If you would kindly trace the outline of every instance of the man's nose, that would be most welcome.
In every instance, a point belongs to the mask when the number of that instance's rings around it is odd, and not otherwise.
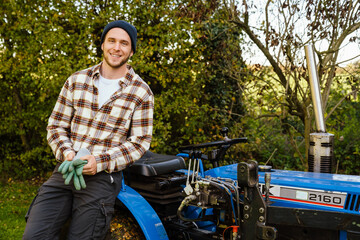
[[[120,50],[121,48],[121,43],[119,42],[117,42],[114,47],[115,50]]]

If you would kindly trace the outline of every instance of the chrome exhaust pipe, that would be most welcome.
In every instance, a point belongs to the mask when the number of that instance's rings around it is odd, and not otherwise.
[[[308,167],[310,172],[317,172],[332,173],[332,166],[334,161],[333,156],[334,135],[326,132],[324,117],[322,106],[320,88],[319,79],[318,77],[314,49],[312,45],[305,45],[305,51],[306,59],[309,76],[310,87],[314,111],[317,131],[316,133],[310,133],[310,143],[308,155]]]
[[[312,45],[306,45],[305,48],[305,52],[309,76],[310,88],[311,92],[314,111],[317,130],[319,132],[326,132],[326,129],[323,114],[321,98],[319,79],[318,77],[316,64],[315,55],[314,49]]]

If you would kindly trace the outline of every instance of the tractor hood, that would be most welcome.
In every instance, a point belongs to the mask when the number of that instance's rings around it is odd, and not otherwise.
[[[281,206],[301,208],[322,209],[348,212],[360,214],[360,176],[336,174],[308,172],[281,170],[270,170],[271,175],[270,190],[270,200],[277,206]],[[213,177],[229,178],[237,181],[237,164],[233,164],[206,171],[205,175]],[[265,172],[259,172],[259,184],[260,190],[264,193],[264,180]]]

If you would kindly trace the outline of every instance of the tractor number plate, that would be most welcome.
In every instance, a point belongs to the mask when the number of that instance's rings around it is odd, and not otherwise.
[[[271,185],[269,192],[269,198],[303,203],[320,205],[330,207],[343,208],[346,200],[347,193],[343,192],[328,191],[313,189],[301,188],[284,186],[276,185]],[[265,194],[265,184],[259,184],[262,194]]]

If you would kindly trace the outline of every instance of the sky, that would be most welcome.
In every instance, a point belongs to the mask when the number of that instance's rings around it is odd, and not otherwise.
[[[354,62],[360,61],[360,44],[357,42],[349,42],[349,38],[351,37],[349,37],[343,42],[345,42],[339,52],[339,56],[338,61],[340,63],[349,59],[353,59],[349,62],[351,63],[355,63]],[[342,64],[340,65],[342,66],[346,65],[349,63],[348,61]]]
[[[345,67],[346,65],[360,61],[360,44],[357,42],[349,42],[350,37],[354,35],[350,35],[348,38],[346,38],[344,42],[339,51],[338,61],[337,61],[341,67]],[[263,54],[260,50],[259,51],[255,45],[251,49],[251,53],[245,53],[244,57],[246,62],[246,63],[251,65],[253,64],[270,65]],[[305,55],[305,51],[304,49],[304,53]],[[326,47],[325,45],[324,48]]]

